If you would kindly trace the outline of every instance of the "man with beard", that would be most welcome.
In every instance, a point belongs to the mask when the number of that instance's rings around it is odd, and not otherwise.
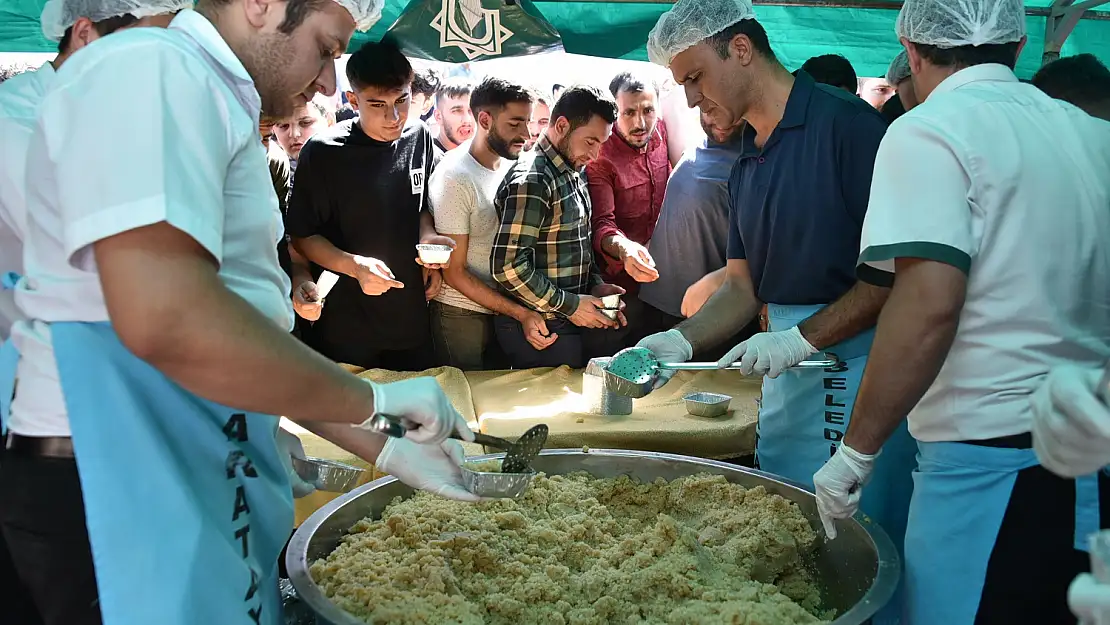
[[[532,150],[542,133],[546,130],[550,123],[551,109],[552,98],[538,90],[534,92],[534,105],[532,115],[529,121],[529,126],[530,138],[524,150]]]
[[[352,88],[347,97],[360,115],[314,136],[302,150],[291,198],[288,227],[295,248],[313,263],[341,275],[310,334],[310,345],[335,361],[367,368],[384,368],[399,371],[421,371],[438,365],[432,342],[427,302],[438,293],[442,279],[437,266],[422,266],[415,261],[417,243],[455,245],[453,240],[436,234],[425,183],[438,161],[429,131],[422,122],[407,123],[410,109],[412,67],[394,42],[367,43],[348,59],[346,70]]]
[[[289,115],[295,103],[335,89],[334,60],[341,55],[356,27],[369,28],[382,9],[364,0],[200,0],[194,10],[181,10],[167,28],[135,28],[108,36],[65,62],[44,101],[28,152],[26,269],[17,287],[16,301],[26,318],[12,330],[20,360],[5,454],[0,470],[0,497],[5,533],[16,527],[40,536],[45,526],[77,536],[84,522],[94,559],[97,597],[80,620],[61,618],[58,623],[191,625],[201,623],[276,625],[282,621],[277,559],[292,530],[293,512],[287,453],[278,452],[278,415],[288,416],[415,487],[473,500],[460,481],[461,447],[445,437],[470,432],[433,379],[374,386],[342,370],[289,335],[292,319],[288,279],[277,263],[276,243],[284,233],[258,133],[260,111],[275,119]],[[422,425],[403,439],[387,439],[368,430],[373,414],[405,415]],[[62,462],[75,466],[80,478],[32,489],[32,480]],[[29,566],[50,596],[71,591],[58,585],[65,572],[44,572],[36,549]],[[0,410],[7,410],[15,375],[1,377]],[[78,505],[82,499],[85,514],[60,520],[51,509]],[[50,536],[51,547],[63,552],[70,544]]]
[[[697,313],[672,330],[647,337],[641,343],[663,361],[688,361],[696,350],[714,347],[743,329],[767,303],[769,328],[738,344],[717,362],[721,368],[739,362],[741,373],[764,375],[756,451],[759,468],[811,486],[814,473],[835,453],[843,437],[874,334],[874,325],[890,290],[857,279],[856,264],[876,153],[887,126],[878,112],[861,99],[839,88],[815,83],[805,71],[794,76],[776,59],[763,26],[756,19],[750,0],[680,0],[660,20],[649,36],[648,49],[653,62],[669,67],[676,82],[683,85],[689,104],[705,111],[716,126],[731,127],[746,121],[740,156],[729,179],[730,213],[728,259],[724,283]],[[906,523],[916,451],[904,425],[889,442],[862,508],[899,542]],[[827,370],[790,369],[822,349],[837,354],[842,362]],[[878,622],[897,621],[897,608],[893,604]],[[663,371],[659,385],[674,375]]]
[[[472,140],[446,155],[430,179],[430,199],[437,231],[456,240],[455,261],[443,270],[446,285],[431,305],[432,332],[440,359],[450,365],[465,370],[486,369],[485,354],[493,337],[494,314],[511,317],[520,323],[530,344],[540,351],[552,343],[544,319],[536,312],[497,292],[490,271],[490,252],[500,224],[493,199],[512,162],[519,157],[529,136],[528,124],[532,111],[532,97],[526,88],[499,78],[490,77],[484,80],[471,94],[471,104],[477,116],[477,129]]]
[[[701,126],[707,137],[703,144],[686,152],[674,169],[668,183],[667,192],[649,248],[658,263],[659,279],[641,286],[640,297],[644,305],[644,325],[648,332],[660,332],[669,330],[696,313],[724,282],[726,271],[729,213],[728,181],[733,165],[739,157],[744,123],[728,130],[716,127],[705,113],[700,113]],[[718,360],[730,347],[758,332],[758,324],[753,322],[717,348],[695,353],[696,360]]]
[[[501,219],[490,260],[494,281],[517,301],[543,316],[553,342],[539,350],[520,321],[501,314],[495,320],[495,335],[514,369],[566,365],[583,368],[590,357],[603,355],[613,332],[627,324],[622,313],[608,317],[601,297],[624,293],[622,288],[604,282],[591,254],[590,197],[580,171],[599,154],[616,118],[616,104],[610,97],[594,87],[576,86],[566,89],[552,111],[553,121],[532,151],[512,165],[496,195],[495,206]]]
[[[434,143],[440,155],[457,148],[471,137],[474,131],[474,117],[472,112],[471,99],[472,85],[463,78],[453,78],[444,82],[436,93],[434,119],[439,131]]]
[[[659,273],[647,248],[660,213],[671,168],[668,151],[666,127],[659,118],[659,93],[654,81],[623,71],[611,80],[610,91],[617,102],[618,114],[612,138],[604,144],[598,157],[587,166],[587,176],[593,211],[591,220],[594,250],[606,281],[621,286],[626,292],[626,314],[631,324],[614,347],[615,351],[637,341],[648,333],[638,333],[642,321],[641,306],[636,296],[641,283],[649,283],[658,278]]]

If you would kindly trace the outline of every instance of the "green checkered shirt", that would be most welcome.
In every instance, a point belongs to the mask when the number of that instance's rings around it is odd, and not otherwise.
[[[509,170],[496,195],[495,207],[502,221],[491,252],[491,274],[499,285],[526,306],[551,318],[555,313],[570,317],[578,307],[579,295],[588,294],[604,281],[594,262],[591,247],[590,199],[585,180],[552,145],[544,134],[531,153],[525,153]]]

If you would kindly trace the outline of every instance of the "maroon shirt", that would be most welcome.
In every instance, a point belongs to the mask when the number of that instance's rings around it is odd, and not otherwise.
[[[623,263],[611,257],[602,250],[601,243],[608,236],[619,234],[646,246],[652,236],[661,210],[667,182],[672,169],[669,161],[666,126],[660,119],[648,145],[642,150],[634,149],[615,131],[602,147],[599,157],[588,165],[586,171],[592,206],[592,237],[595,256],[606,282],[622,286],[630,295],[638,292],[639,284],[624,271]]]

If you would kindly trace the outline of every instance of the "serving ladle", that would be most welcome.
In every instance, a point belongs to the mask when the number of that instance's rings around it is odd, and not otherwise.
[[[501,449],[507,452],[501,466],[502,473],[527,473],[531,471],[531,462],[543,448],[550,430],[546,424],[539,424],[528,429],[514,442],[479,432],[474,432],[474,442],[481,445]],[[396,438],[403,438],[406,432],[419,427],[416,423],[403,417],[378,413],[371,419],[370,430],[378,433]],[[457,432],[453,432],[451,438],[463,440]]]

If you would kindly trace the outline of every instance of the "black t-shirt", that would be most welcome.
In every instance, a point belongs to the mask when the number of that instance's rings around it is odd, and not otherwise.
[[[420,213],[429,209],[426,182],[437,162],[430,133],[422,122],[406,127],[398,140],[388,144],[370,138],[362,131],[357,118],[339,124],[312,137],[300,151],[286,225],[291,237],[302,238],[320,234],[341,251],[382,260],[405,286],[375,297],[363,294],[357,281],[343,275],[328,296],[320,320],[313,326],[313,339],[326,354],[326,345],[341,345],[356,341],[368,351],[409,349],[427,343],[431,335],[421,267],[415,261],[420,233]]]
[[[433,139],[433,143],[436,150],[438,156],[441,157],[449,151],[441,142],[438,137]]]

